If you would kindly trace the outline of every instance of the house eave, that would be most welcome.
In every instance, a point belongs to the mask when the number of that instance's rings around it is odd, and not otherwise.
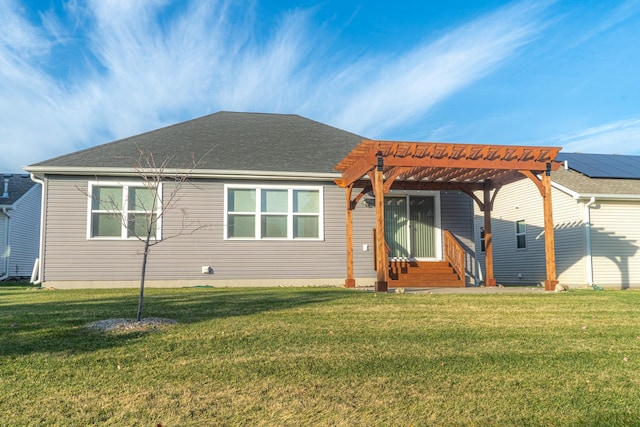
[[[571,196],[574,200],[587,201],[594,198],[598,200],[609,200],[632,201],[640,201],[640,194],[623,194],[601,193],[580,193],[572,190],[555,182],[552,182],[552,186],[557,189]]]
[[[282,171],[258,171],[236,170],[201,169],[194,170],[182,169],[164,169],[161,174],[168,176],[185,175],[196,178],[236,179],[249,180],[258,180],[262,179],[271,180],[292,180],[315,181],[331,181],[340,177],[339,173],[298,172]],[[144,173],[154,174],[158,172],[151,169],[119,168],[98,167],[100,168],[78,167],[62,167],[30,166],[23,168],[28,172],[38,175],[46,174],[61,175],[102,176],[133,177],[137,177]]]
[[[609,194],[587,193],[582,193],[577,195],[576,200],[589,200],[593,198],[597,200],[609,200],[632,201],[640,201],[640,194]]]

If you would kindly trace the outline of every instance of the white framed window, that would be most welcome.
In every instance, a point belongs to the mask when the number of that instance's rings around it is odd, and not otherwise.
[[[515,224],[515,231],[516,249],[527,249],[526,236],[526,224],[525,220],[518,220]]]
[[[88,191],[88,202],[87,239],[100,239],[104,240],[117,239],[129,239],[146,238],[148,227],[151,227],[152,239],[161,240],[161,183],[157,188],[148,186],[142,183],[95,182],[89,182]]]
[[[323,240],[323,188],[302,186],[298,187],[277,186],[225,185],[225,217],[224,221],[225,239],[272,240]]]

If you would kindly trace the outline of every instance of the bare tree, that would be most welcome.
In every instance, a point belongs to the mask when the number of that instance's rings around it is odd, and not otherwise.
[[[117,223],[126,230],[127,236],[136,238],[143,244],[140,276],[139,297],[136,320],[141,321],[143,308],[145,281],[147,269],[147,263],[151,248],[171,238],[193,233],[210,225],[202,224],[197,220],[190,220],[187,209],[178,205],[178,194],[185,184],[195,185],[190,178],[195,170],[202,162],[206,154],[197,161],[193,157],[192,162],[186,169],[168,169],[173,157],[164,158],[161,162],[157,162],[152,153],[139,149],[139,153],[134,165],[135,175],[140,181],[139,185],[131,188],[128,194],[119,197],[108,191],[100,191],[101,187],[97,186],[91,191],[79,188],[84,193],[92,199],[92,203],[108,215],[111,219],[111,223]],[[161,236],[157,236],[158,226],[167,212],[176,209],[180,209],[182,217],[181,225],[175,233],[168,235],[163,232]],[[164,184],[172,184],[170,190],[166,193]]]

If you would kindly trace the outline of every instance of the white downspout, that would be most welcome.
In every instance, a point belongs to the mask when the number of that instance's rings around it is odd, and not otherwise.
[[[5,235],[5,245],[2,245],[1,248],[5,248],[10,241],[9,231],[10,232],[9,224],[11,217],[8,212],[7,207],[2,207],[2,212],[7,218],[4,235]],[[9,276],[9,258],[7,255],[4,262],[4,266],[5,274],[0,277],[0,281],[7,279]]]
[[[31,278],[31,283],[35,285],[40,285],[42,282],[42,271],[44,251],[44,233],[45,217],[44,219],[45,211],[45,181],[36,177],[32,172],[29,177],[34,182],[41,184],[41,208],[40,231],[39,254],[39,258],[35,260],[34,267]]]
[[[586,258],[586,270],[587,284],[592,287],[594,286],[593,265],[592,257],[591,234],[591,225],[590,206],[594,204],[596,200],[596,196],[592,196],[588,203],[584,204],[585,210],[584,214],[585,228]]]

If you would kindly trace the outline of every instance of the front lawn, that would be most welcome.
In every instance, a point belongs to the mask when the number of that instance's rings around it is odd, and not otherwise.
[[[0,425],[53,425],[202,426],[206,425],[257,426],[382,426],[491,425],[618,426],[640,425],[640,291],[572,291],[565,293],[499,294],[382,294],[331,288],[218,289],[214,288],[148,289],[143,317],[171,318],[179,323],[148,331],[101,332],[84,327],[91,322],[109,318],[135,317],[138,290],[49,291],[0,286]]]

